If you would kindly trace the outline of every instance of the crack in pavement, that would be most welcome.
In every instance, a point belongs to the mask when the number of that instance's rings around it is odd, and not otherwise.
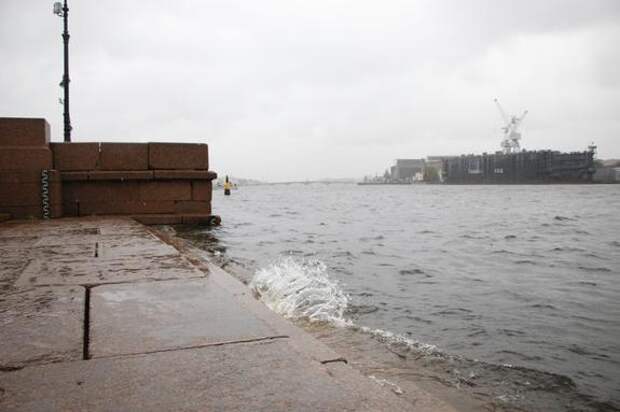
[[[151,354],[198,349],[210,347],[215,347],[229,345],[262,342],[272,342],[281,339],[288,339],[291,337],[287,335],[276,335],[272,336],[269,336],[236,340],[215,342],[208,343],[183,347],[161,349],[157,350],[141,352],[136,352],[120,354],[92,357],[89,359],[103,359],[118,358]]]

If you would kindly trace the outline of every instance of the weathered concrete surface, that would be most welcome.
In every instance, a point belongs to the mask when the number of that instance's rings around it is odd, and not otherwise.
[[[237,344],[109,359],[101,359],[31,368],[9,374],[0,374],[0,386],[5,390],[2,405],[3,410],[101,410],[118,411],[141,410],[166,410],[185,411],[189,410],[298,411],[382,411],[409,410],[411,406],[401,402],[393,395],[366,379],[342,380],[337,377],[325,366],[311,361],[291,348],[284,340],[246,344]]]
[[[107,259],[86,258],[82,259],[57,259],[53,260],[33,259],[23,270],[17,282],[18,286],[23,287],[78,284],[85,285],[93,285],[109,283],[121,283],[145,280],[164,280],[186,278],[205,277],[204,273],[197,270],[183,256],[168,256],[148,258],[132,256],[127,258]]]
[[[13,369],[36,364],[82,359],[83,339],[83,330],[84,288],[78,286],[58,288],[40,288],[13,293],[0,295],[0,321],[2,338],[0,340],[0,371]]]
[[[93,357],[140,353],[191,347],[220,342],[258,339],[278,335],[275,330],[249,313],[232,295],[221,292],[223,290],[209,277],[205,279],[181,280],[134,284],[106,285],[91,289],[91,348],[90,352]]]
[[[130,219],[114,218],[83,218],[46,221],[31,223],[22,222],[5,224],[0,232],[0,248],[3,252],[0,256],[0,289],[13,287],[26,288],[37,286],[70,285],[94,285],[106,283],[118,283],[142,280],[157,280],[204,277],[204,273],[195,267],[173,247],[162,242],[138,223]],[[105,224],[97,223],[105,220]]]
[[[50,221],[0,223],[0,322],[2,326],[0,382],[0,410],[274,410],[450,410],[429,396],[430,402],[412,405],[350,368],[339,355],[275,314],[253,298],[247,287],[204,260],[200,252],[191,252],[166,244],[140,224],[125,218],[81,218]]]

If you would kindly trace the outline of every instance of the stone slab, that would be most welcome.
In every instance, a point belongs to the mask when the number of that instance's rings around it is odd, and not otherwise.
[[[132,235],[149,233],[145,227],[129,217],[119,217],[113,218],[107,217],[105,225],[100,225],[99,230],[102,235]]]
[[[143,281],[157,281],[177,279],[189,279],[203,277],[207,275],[195,267],[183,256],[171,256],[139,257],[133,256],[114,259],[101,259],[93,257],[82,259],[75,259],[69,258],[49,260],[43,259],[31,259],[19,273],[19,277],[15,283],[19,288],[29,288],[41,286],[66,285],[95,285],[111,283],[123,283]]]
[[[51,143],[51,148],[53,152],[54,162],[54,168],[61,171],[80,171],[93,170],[97,168],[99,156],[99,143]]]
[[[174,225],[183,223],[183,219],[182,215],[174,214],[140,214],[136,215],[132,215],[132,218],[141,223],[145,225]]]
[[[174,201],[175,213],[194,213],[211,214],[211,206],[210,202],[204,201],[198,201],[190,200],[186,201]]]
[[[131,219],[119,217],[113,218],[109,217],[103,223],[101,218],[82,218],[78,219],[72,218],[67,218],[60,220],[49,220],[32,222],[27,220],[19,220],[13,221],[0,227],[0,238],[9,237],[22,237],[33,236],[38,237],[51,236],[64,236],[68,234],[77,235],[83,234],[85,229],[91,233],[98,233],[100,225],[102,227],[114,224],[127,222],[131,222]]]
[[[79,206],[74,204],[75,208],[79,213],[75,213],[75,215],[83,216],[100,215],[126,215],[156,213],[173,213],[175,210],[174,201],[151,201],[135,200],[133,201],[119,201],[99,202],[95,201],[79,202]],[[66,202],[62,204],[68,208],[72,206]],[[69,214],[74,215],[73,208]]]
[[[212,198],[212,185],[211,181],[196,180],[191,182],[192,190],[192,200],[211,202]]]
[[[2,327],[2,339],[0,339],[0,370],[4,370],[45,363],[82,359],[83,335],[84,288],[76,287],[58,288],[38,288],[17,293],[3,294],[0,298],[0,323]]]
[[[176,200],[191,200],[192,192],[191,182],[186,180],[171,180],[169,181],[156,181],[142,182],[139,187],[139,195],[140,199],[145,201]]]
[[[148,153],[149,151],[148,144],[134,143],[101,143],[100,147],[99,170],[117,171],[128,170],[139,171],[148,169]]]
[[[4,256],[0,256],[0,294],[8,293],[18,289],[16,283],[25,267],[29,262],[26,260],[3,255]]]
[[[63,187],[63,202],[70,203],[77,201],[81,203],[107,203],[133,201],[139,201],[139,182],[135,181],[128,181],[124,182],[116,181],[75,181],[71,182],[64,182]]]
[[[88,180],[94,181],[95,180],[112,180],[116,181],[137,180],[153,180],[153,172],[149,170],[99,170],[97,171],[92,171],[88,172]]]
[[[25,217],[29,216],[40,217],[42,214],[42,190],[41,175],[40,171],[22,172],[0,172],[0,210],[12,214],[16,217]],[[51,171],[49,178],[47,187],[48,201],[52,218],[62,216],[62,188],[57,172]],[[39,179],[34,179],[35,175]]]
[[[241,304],[208,278],[200,279],[99,286],[91,290],[91,353],[93,357],[99,357],[185,348],[213,343],[261,338],[277,335],[273,329],[246,310]]]
[[[41,197],[41,182],[35,183],[0,183],[0,205],[7,206],[40,206],[42,202]]]
[[[0,117],[0,146],[47,146],[50,140],[50,127],[48,122],[42,118],[16,118]]]
[[[132,215],[131,217],[144,225],[176,225],[180,224],[189,225],[218,225],[222,222],[218,216],[214,216],[209,213],[175,213],[173,214],[144,214]]]
[[[41,219],[43,216],[42,206],[0,206],[0,212],[9,214],[15,219]],[[64,210],[62,204],[50,204],[50,217],[55,218],[62,217]]]
[[[15,372],[0,374],[0,385],[3,389],[3,395],[0,399],[0,409],[7,411],[27,411],[38,410],[55,411],[78,410],[101,411],[127,411],[136,410],[159,411],[292,411],[409,411],[413,407],[369,380],[358,375],[353,381],[343,380],[328,367],[311,361],[288,346],[285,340],[248,344],[236,344],[108,359],[99,359],[33,367]]]
[[[7,171],[5,170],[25,171],[29,170],[39,172],[43,169],[53,169],[52,154],[50,149],[42,146],[30,147],[0,146],[0,170]]]
[[[165,243],[150,233],[145,232],[133,236],[113,235],[102,237],[99,243],[99,257],[103,259],[110,258],[122,258],[136,256],[142,256],[147,258],[163,256],[178,256],[180,252],[172,246]]]
[[[38,259],[48,263],[59,262],[65,261],[69,263],[78,262],[84,259],[90,259],[96,254],[96,242],[88,242],[84,240],[80,243],[78,237],[74,237],[68,236],[66,244],[61,244],[56,240],[50,244],[45,244],[45,239],[39,238],[35,244],[28,248],[19,251],[23,258],[33,261]]]
[[[21,171],[0,171],[0,183],[40,183],[42,178],[41,175],[41,170],[23,170]],[[60,173],[56,170],[48,170],[48,182],[58,182],[61,180]]]
[[[187,225],[204,225],[217,226],[221,224],[221,220],[220,216],[203,213],[185,213],[180,215],[182,218],[182,224]]]
[[[149,169],[187,169],[208,170],[208,145],[204,144],[182,143],[149,143]]]

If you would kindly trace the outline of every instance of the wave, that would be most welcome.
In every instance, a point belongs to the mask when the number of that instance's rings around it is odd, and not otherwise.
[[[256,272],[249,286],[270,309],[289,319],[297,321],[324,322],[338,329],[346,329],[368,335],[385,346],[387,350],[404,360],[415,362],[423,356],[422,366],[430,368],[427,376],[459,389],[464,384],[477,387],[483,394],[487,393],[502,405],[514,406],[519,410],[529,410],[543,402],[556,402],[560,399],[567,399],[580,410],[594,410],[598,411],[617,410],[613,404],[596,400],[591,396],[580,393],[571,377],[546,371],[507,364],[496,364],[444,352],[436,347],[389,331],[358,325],[346,316],[374,311],[374,307],[353,304],[338,282],[330,279],[326,265],[317,259],[309,260],[291,256],[281,258]],[[373,375],[369,378],[397,393],[401,393],[400,381],[391,381]],[[538,357],[516,352],[505,351],[503,355],[537,363]],[[523,386],[535,388],[540,395],[524,396]],[[516,330],[504,329],[503,333],[510,336],[524,333]],[[576,355],[584,351],[583,347],[574,346],[570,348]],[[486,330],[478,330],[475,335],[488,336]],[[447,308],[459,312],[468,312],[463,308]]]
[[[605,267],[594,267],[578,266],[579,269],[589,272],[611,272],[611,270]]]
[[[349,328],[370,335],[377,340],[392,345],[398,345],[427,354],[437,354],[441,353],[436,346],[423,343],[393,332],[357,325],[350,319],[346,318],[345,314],[356,313],[359,306],[350,305],[350,298],[341,288],[338,282],[330,279],[326,266],[322,261],[314,259],[296,259],[290,256],[280,258],[265,268],[259,269],[255,274],[249,286],[271,310],[289,319],[296,320],[306,320],[312,322],[326,322],[334,327]]]
[[[439,355],[443,353],[434,345],[427,344],[392,332],[381,329],[375,329],[368,327],[351,324],[348,326],[353,329],[372,336],[374,338],[380,342],[386,343],[391,346],[404,346],[406,350],[411,350],[428,355]]]
[[[348,321],[344,317],[344,313],[348,306],[349,298],[342,290],[337,282],[330,279],[328,275],[326,266],[323,262],[313,259],[295,259],[289,256],[281,258],[265,268],[258,270],[250,283],[251,288],[270,309],[290,319],[306,319],[312,322],[317,321],[328,322],[338,326],[347,325]]]

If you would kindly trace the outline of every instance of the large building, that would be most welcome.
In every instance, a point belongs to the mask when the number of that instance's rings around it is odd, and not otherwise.
[[[424,172],[425,164],[425,159],[396,159],[394,165],[390,169],[390,176],[393,181],[410,181],[421,180]]]
[[[565,153],[547,150],[545,151],[524,151],[513,153],[506,153],[498,152],[494,154],[466,155],[444,160],[443,169],[444,181],[449,184],[518,184],[541,183],[591,183],[594,170],[593,151]]]

